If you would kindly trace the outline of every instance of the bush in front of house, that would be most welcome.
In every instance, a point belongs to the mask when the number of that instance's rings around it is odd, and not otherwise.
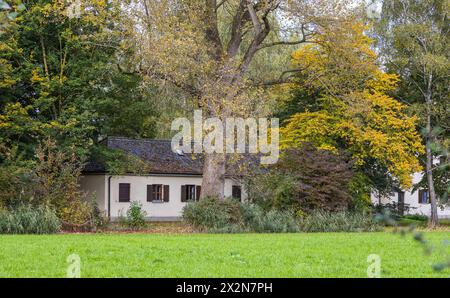
[[[188,203],[183,209],[183,219],[196,228],[205,231],[227,232],[238,231],[243,227],[239,227],[242,223],[241,213],[240,209],[241,207],[238,201],[230,199],[226,199],[221,201],[215,198],[204,198],[197,202]]]
[[[346,211],[340,212],[335,212],[315,211],[300,217],[299,222],[300,230],[304,232],[371,232],[383,230],[383,226],[375,220],[371,214],[359,212],[350,212]]]
[[[269,167],[263,171],[256,171],[245,177],[248,191],[248,197],[250,201],[260,206],[267,211],[272,209],[301,211],[307,213],[317,210],[323,210],[334,212],[346,210],[352,206],[352,194],[355,183],[351,184],[353,173],[351,160],[343,154],[338,154],[325,150],[319,150],[306,142],[300,149],[285,150],[276,164]]]
[[[27,205],[23,206],[20,206],[12,210],[4,210],[0,211],[0,234],[45,234],[56,233],[60,231],[61,223],[53,209],[42,206],[36,206]]]
[[[215,233],[235,233],[250,232],[271,233],[294,232],[298,232],[298,226],[292,213],[285,211],[275,210],[265,211],[260,207],[254,204],[245,203],[241,203],[233,199],[219,200],[215,198],[204,198],[198,202],[188,203],[183,210],[183,219],[196,228],[205,231]]]
[[[132,201],[129,208],[128,208],[125,219],[121,223],[124,224],[129,228],[133,229],[134,230],[138,230],[144,228],[147,224],[145,220],[146,212],[142,209],[142,205],[140,202],[136,201]]]
[[[242,215],[245,225],[249,230],[253,232],[265,233],[281,233],[298,232],[299,230],[298,224],[294,215],[293,212],[274,209],[272,209],[266,212],[259,206],[255,204],[248,203],[244,203],[242,206]]]

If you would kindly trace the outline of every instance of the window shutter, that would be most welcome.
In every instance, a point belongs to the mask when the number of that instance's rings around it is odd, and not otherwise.
[[[153,195],[153,185],[147,185],[147,202],[152,202],[154,200]]]
[[[419,204],[422,203],[423,191],[424,190],[419,189],[418,194],[418,202]]]
[[[165,202],[169,202],[169,185],[164,185],[163,188],[163,201]]]
[[[201,193],[201,186],[197,185],[196,188],[196,201],[199,201]]]
[[[186,185],[182,185],[181,188],[181,202],[186,202],[187,200],[186,201],[187,196],[186,189]]]
[[[119,183],[119,202],[129,202],[130,200],[130,184],[128,183]]]

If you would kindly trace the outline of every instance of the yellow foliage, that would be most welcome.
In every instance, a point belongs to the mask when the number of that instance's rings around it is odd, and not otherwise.
[[[282,148],[299,147],[304,142],[309,142],[318,148],[335,151],[339,144],[344,144],[347,151],[351,153],[356,165],[362,166],[368,158],[375,159],[387,168],[392,175],[397,178],[402,186],[408,187],[412,186],[411,175],[421,170],[417,156],[424,151],[419,134],[416,130],[417,117],[411,117],[404,113],[405,106],[385,93],[396,89],[399,79],[397,75],[383,73],[376,65],[376,54],[371,48],[372,40],[363,33],[368,27],[358,22],[342,28],[330,30],[317,38],[317,43],[304,46],[292,54],[293,64],[304,70],[301,75],[302,79],[295,88],[303,88],[307,90],[324,90],[320,102],[321,110],[316,112],[304,112],[293,115],[280,131]]]

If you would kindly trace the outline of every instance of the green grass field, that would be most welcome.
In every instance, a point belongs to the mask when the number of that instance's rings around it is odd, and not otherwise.
[[[368,254],[378,254],[381,258],[382,277],[450,277],[450,270],[434,273],[432,265],[442,259],[442,254],[425,255],[421,246],[409,236],[403,237],[386,232],[381,233],[326,233],[304,234],[191,234],[170,235],[150,234],[85,234],[41,235],[0,235],[0,277],[65,277],[68,264],[66,260],[69,255],[75,253],[81,257],[81,277],[366,277]],[[450,237],[450,232],[427,232],[424,236],[436,245]]]

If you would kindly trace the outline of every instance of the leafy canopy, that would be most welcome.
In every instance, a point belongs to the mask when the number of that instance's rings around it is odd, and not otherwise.
[[[319,148],[334,151],[343,148],[351,154],[357,166],[363,167],[368,160],[374,159],[388,170],[405,187],[411,186],[411,174],[421,169],[416,156],[423,151],[419,136],[415,128],[417,118],[405,114],[405,106],[387,94],[397,86],[398,76],[383,73],[376,64],[376,54],[371,48],[372,40],[363,33],[368,28],[360,23],[354,22],[337,29],[332,29],[326,34],[320,35],[314,43],[303,47],[293,53],[293,64],[302,70],[298,82],[293,88],[301,88],[312,92],[318,90],[320,95],[317,101],[318,110],[312,112],[307,110],[295,114],[288,119],[285,126],[281,130],[282,139],[281,144],[282,148],[300,147],[304,142],[310,142]]]

